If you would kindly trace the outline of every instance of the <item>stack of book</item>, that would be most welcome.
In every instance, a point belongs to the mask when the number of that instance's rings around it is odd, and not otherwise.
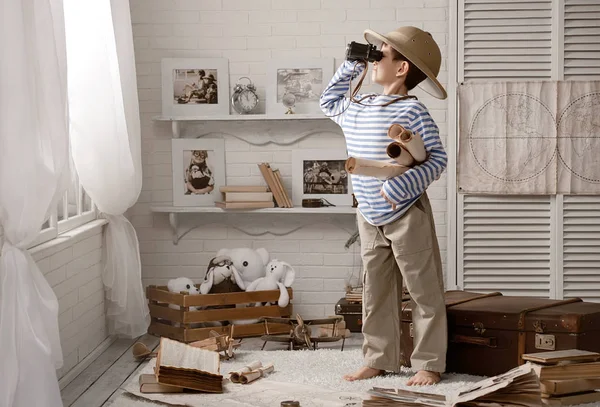
[[[478,407],[537,407],[541,406],[541,399],[539,381],[530,363],[527,363],[502,374],[464,385],[445,395],[402,389],[379,388],[375,387],[368,391],[370,399],[363,401],[362,407],[402,407],[411,406],[434,407],[457,407],[461,406]]]
[[[259,163],[258,166],[269,189],[273,194],[276,203],[278,207],[283,208],[292,208],[293,204],[291,199],[286,189],[283,184],[281,175],[278,169],[272,169],[269,163]]]
[[[362,287],[354,287],[346,290],[345,298],[348,302],[353,303],[362,303],[363,290]]]
[[[250,209],[273,208],[274,204],[273,200],[274,194],[268,190],[267,186],[224,186],[219,189],[222,195],[222,201],[215,201],[215,206],[225,209]]]
[[[532,363],[534,370],[539,377],[542,396],[542,402],[544,406],[555,406],[559,407],[568,405],[600,402],[600,392],[595,390],[600,389],[600,354],[576,349],[569,350],[523,354],[523,359]]]

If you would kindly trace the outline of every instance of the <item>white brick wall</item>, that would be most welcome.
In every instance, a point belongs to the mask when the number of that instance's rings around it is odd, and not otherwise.
[[[58,377],[62,377],[108,337],[105,317],[104,292],[101,275],[102,227],[103,221],[97,221],[70,232],[58,239],[36,247],[30,250],[35,261],[56,294],[59,304],[59,329],[64,361],[64,366],[57,371]]]
[[[362,33],[367,27],[384,33],[403,25],[414,25],[432,32],[442,51],[443,59],[440,81],[447,83],[446,61],[448,37],[448,0],[131,0],[142,126],[144,183],[139,201],[131,210],[132,221],[138,232],[142,256],[144,284],[164,283],[170,278],[187,275],[198,282],[204,275],[209,260],[221,247],[266,247],[274,257],[290,262],[297,270],[294,305],[298,311],[310,317],[333,314],[333,305],[343,294],[345,278],[360,267],[357,245],[346,251],[343,244],[355,228],[353,216],[339,216],[330,220],[325,216],[277,215],[191,215],[179,218],[182,231],[196,226],[175,247],[172,243],[167,215],[150,213],[152,204],[172,204],[170,139],[172,129],[169,123],[152,121],[152,117],[161,114],[160,61],[162,57],[220,57],[229,59],[231,87],[242,76],[248,75],[258,87],[259,94],[264,101],[267,65],[270,58],[334,56],[336,67],[343,61],[346,43],[363,40]],[[334,122],[299,122],[227,123],[208,123],[186,127],[186,136],[191,137],[210,132],[225,132],[227,184],[265,184],[255,163],[266,160],[281,170],[286,188],[291,192],[291,148],[345,148],[343,137]],[[446,175],[428,189],[434,210],[442,254],[446,258]],[[447,103],[417,92],[420,99],[429,107],[445,142]],[[240,140],[236,136],[259,143],[273,137],[284,140],[310,130],[319,132],[291,146],[279,147],[271,144],[260,148]],[[380,91],[366,82],[363,90]],[[276,234],[260,234],[268,230]],[[259,107],[264,113],[264,102]]]

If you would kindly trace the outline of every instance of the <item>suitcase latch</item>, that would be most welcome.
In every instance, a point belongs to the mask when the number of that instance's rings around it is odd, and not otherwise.
[[[412,338],[414,338],[414,327],[413,323],[410,323],[409,326],[409,336]]]
[[[483,323],[479,322],[477,322],[472,324],[476,333],[480,335],[484,335],[483,334],[486,330]]]
[[[546,329],[546,324],[543,322],[539,320],[536,320],[533,324],[534,329],[536,333],[543,334],[545,329]]]
[[[555,350],[556,343],[555,341],[555,337],[554,335],[542,334],[536,333],[535,338],[535,347],[536,349],[545,350]]]

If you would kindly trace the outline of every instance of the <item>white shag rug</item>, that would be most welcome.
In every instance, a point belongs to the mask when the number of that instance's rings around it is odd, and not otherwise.
[[[299,400],[302,407],[330,407],[361,406],[361,398],[368,398],[366,392],[373,387],[406,388],[412,390],[441,394],[449,394],[468,384],[482,379],[484,377],[459,374],[443,374],[443,381],[435,386],[411,387],[405,385],[414,372],[407,369],[398,374],[391,374],[360,381],[350,382],[343,380],[342,375],[356,371],[362,364],[362,351],[358,349],[341,351],[337,349],[321,349],[315,350],[237,351],[234,359],[221,362],[221,374],[227,379],[230,371],[238,370],[253,361],[258,360],[264,364],[273,363],[275,370],[267,376],[247,385],[236,384],[225,381],[223,394],[140,394],[137,375],[121,387],[126,392],[114,400],[110,407],[152,407],[168,405],[236,407],[280,407],[280,401],[292,399]],[[141,371],[145,373],[151,373],[156,360],[152,359]],[[154,404],[151,400],[164,403]]]

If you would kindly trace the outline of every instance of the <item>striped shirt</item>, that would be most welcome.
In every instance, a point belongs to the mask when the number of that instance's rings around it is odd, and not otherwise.
[[[440,177],[447,165],[447,156],[439,136],[439,131],[427,108],[417,99],[407,99],[385,106],[379,106],[398,97],[398,95],[371,95],[359,104],[351,102],[345,95],[349,91],[350,82],[363,72],[365,66],[359,63],[354,70],[354,62],[345,61],[337,71],[320,98],[320,105],[323,112],[328,116],[336,115],[346,109],[344,113],[330,118],[342,128],[346,141],[348,156],[396,163],[386,154],[386,148],[392,141],[386,133],[392,124],[397,123],[417,134],[423,139],[427,154],[426,161],[410,169],[403,174],[383,181],[373,177],[357,175],[351,175],[353,191],[358,202],[358,210],[370,224],[377,226],[388,224],[401,217],[424,192],[431,183]],[[395,209],[380,195],[382,188],[388,198],[397,205]],[[359,99],[365,95],[357,95],[355,99]]]

